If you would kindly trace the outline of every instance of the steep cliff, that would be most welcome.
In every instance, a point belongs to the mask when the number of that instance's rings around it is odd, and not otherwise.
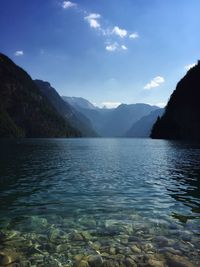
[[[47,98],[61,116],[65,118],[72,126],[80,131],[82,136],[87,137],[97,137],[97,135],[93,128],[91,123],[90,120],[75,108],[65,101],[63,99],[58,93],[51,85],[49,82],[47,82],[40,80],[35,80],[35,82],[38,87],[41,91]]]
[[[21,68],[12,62],[7,56],[0,54],[0,137],[57,137],[80,136],[80,132],[71,127],[70,123],[66,122],[49,102],[46,97],[42,94],[30,76]]]
[[[158,118],[152,129],[151,137],[157,139],[168,139],[185,140],[200,141],[200,61],[198,64],[187,72],[187,74],[181,79],[172,95],[171,96],[166,108],[165,112],[163,116]]]

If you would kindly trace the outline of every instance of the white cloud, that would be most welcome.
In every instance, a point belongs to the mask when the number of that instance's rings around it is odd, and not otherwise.
[[[17,56],[23,56],[24,54],[23,50],[19,50],[15,52],[14,55]]]
[[[124,50],[124,51],[128,49],[125,45],[120,45],[116,42],[112,43],[108,43],[105,48],[107,51],[112,52],[123,50]]]
[[[123,50],[127,50],[128,49],[125,45],[121,45],[121,49]]]
[[[112,31],[113,34],[117,35],[121,38],[122,38],[126,37],[128,32],[126,31],[128,30],[122,29],[121,29],[117,26],[115,26]]]
[[[148,90],[153,88],[158,87],[165,82],[164,78],[160,76],[157,76],[154,78],[148,83],[144,86],[145,87],[143,88]]]
[[[185,68],[187,71],[197,65],[195,64],[197,63],[192,63],[187,65],[186,64]]]
[[[135,39],[139,38],[139,34],[136,32],[135,32],[129,35],[130,40],[131,39]]]
[[[117,50],[119,46],[118,43],[114,42],[116,43],[110,44],[108,44],[105,49],[110,52],[113,52]]]
[[[121,103],[119,102],[104,102],[100,105],[104,108],[108,108],[109,109],[118,107]]]
[[[85,20],[89,23],[90,27],[95,28],[100,28],[101,26],[98,20],[99,18],[100,20],[101,16],[102,15],[94,13],[90,13],[89,15],[84,17]]]
[[[70,1],[63,1],[62,6],[64,9],[68,9],[74,7],[78,6],[77,5],[77,4]]]

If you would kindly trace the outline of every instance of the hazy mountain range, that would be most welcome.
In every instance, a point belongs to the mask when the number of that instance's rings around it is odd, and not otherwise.
[[[56,90],[48,82],[40,80],[32,80],[28,73],[18,66],[5,55],[0,54],[0,137],[104,137],[147,137],[167,139],[190,140],[200,140],[200,107],[199,103],[200,95],[200,62],[194,67],[188,71],[178,84],[167,105],[166,109],[161,109],[157,107],[142,103],[132,104],[122,104],[113,109],[99,108],[95,106],[86,99],[79,97],[60,96]]]
[[[4,55],[0,53],[0,137],[16,137],[20,136],[29,137],[95,137],[99,136],[106,137],[148,137],[152,126],[157,119],[156,115],[161,115],[159,107],[141,103],[128,105],[123,103],[114,109],[99,108],[95,106],[86,99],[79,97],[71,97],[65,96],[61,97],[56,90],[51,86],[49,82],[40,80],[32,80],[30,76],[21,68]]]
[[[119,105],[117,108],[113,109],[100,108],[96,107],[91,103],[87,100],[82,99],[74,97],[63,97],[64,100],[72,105],[83,114],[91,121],[94,128],[99,135],[105,137],[122,137],[126,136],[130,129],[134,126],[132,125],[143,117],[149,114],[153,111],[159,109],[158,107],[142,103],[138,104],[129,104],[131,105],[123,104]],[[148,135],[145,135],[141,128],[141,137],[148,137]],[[153,121],[152,126],[153,124],[155,121]]]

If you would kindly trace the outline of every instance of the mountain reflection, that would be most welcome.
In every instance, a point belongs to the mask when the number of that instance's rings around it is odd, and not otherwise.
[[[189,220],[195,219],[200,217],[200,163],[200,148],[198,145],[192,144],[169,141],[168,143],[171,148],[176,151],[176,156],[174,156],[173,160],[171,159],[167,162],[171,165],[169,169],[169,176],[173,181],[167,188],[169,195],[177,201],[183,203],[188,209],[182,209],[178,212],[173,212],[172,216],[180,221],[185,223]]]

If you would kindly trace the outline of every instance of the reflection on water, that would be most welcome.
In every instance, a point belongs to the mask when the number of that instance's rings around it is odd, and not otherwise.
[[[0,267],[12,263],[19,263],[23,266],[66,266],[93,267],[101,265],[105,267],[120,266],[189,266],[200,266],[199,254],[200,250],[200,226],[200,146],[190,144],[158,140],[132,139],[37,139],[22,140],[0,141],[0,162]]]

